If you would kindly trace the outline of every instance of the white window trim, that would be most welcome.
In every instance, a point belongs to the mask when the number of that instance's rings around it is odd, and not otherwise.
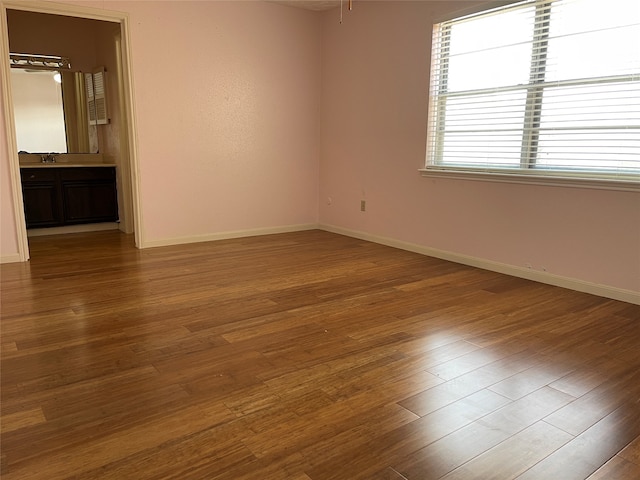
[[[619,191],[640,192],[640,175],[626,175],[614,174],[608,177],[600,172],[581,172],[574,173],[564,170],[559,172],[534,170],[501,168],[497,169],[485,168],[472,168],[461,166],[429,164],[429,139],[427,140],[426,165],[418,170],[423,177],[519,184],[595,189]],[[453,12],[435,20],[434,25],[453,20],[453,19],[519,3],[522,0],[496,0]],[[435,107],[435,102],[429,91],[429,98],[428,131],[430,131],[432,119],[431,109]]]
[[[581,176],[572,177],[564,172],[562,176],[555,176],[551,174],[542,175],[538,174],[529,174],[522,170],[514,170],[492,171],[468,170],[461,167],[449,167],[429,166],[418,170],[423,177],[442,178],[490,182],[568,187],[623,191],[640,192],[640,180],[596,177],[588,178]]]

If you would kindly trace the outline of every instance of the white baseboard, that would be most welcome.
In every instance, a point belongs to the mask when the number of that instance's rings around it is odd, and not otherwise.
[[[148,248],[184,244],[205,242],[237,238],[293,232],[317,229],[319,228],[317,224],[300,224],[296,225],[263,228],[244,230],[221,232],[217,233],[183,237],[177,237],[165,239],[149,241],[145,241],[141,248]]]
[[[479,268],[577,291],[612,299],[640,305],[640,292],[622,289],[605,285],[596,284],[576,279],[533,270],[525,268],[433,248],[367,233],[326,224],[301,224],[295,225],[223,232],[218,233],[165,239],[147,242],[140,248],[148,248],[255,236],[319,229],[392,247]],[[22,261],[19,254],[0,256],[0,263],[14,263]],[[38,229],[47,232],[40,235],[47,235],[54,234],[54,229]],[[114,227],[105,225],[103,229],[111,229]],[[69,230],[56,233],[71,233]]]
[[[330,232],[348,236],[437,258],[530,280],[621,301],[640,305],[640,292],[617,288],[588,282],[568,277],[561,276],[488,260],[433,248],[389,238],[329,225],[321,224],[318,228]]]
[[[0,264],[22,262],[22,258],[21,258],[20,254],[16,253],[17,254],[5,255],[0,257]]]

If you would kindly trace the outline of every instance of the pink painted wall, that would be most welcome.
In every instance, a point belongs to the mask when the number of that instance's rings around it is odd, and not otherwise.
[[[335,12],[324,12],[323,24],[322,157],[320,171],[320,223],[519,267],[530,264],[536,269],[566,277],[627,290],[640,291],[640,193],[427,178],[420,177],[418,169],[424,166],[425,153],[431,24],[445,13],[468,6],[460,2],[357,2],[340,26]],[[360,212],[361,198],[367,201],[367,212]]]
[[[133,73],[144,241],[159,243],[225,232],[315,224],[317,219],[321,63],[321,17],[317,13],[265,2],[171,1],[148,2],[126,1],[67,2],[124,12],[130,15]],[[16,232],[4,203],[2,209],[3,233]],[[8,245],[1,253],[6,256],[14,247]],[[3,170],[8,168],[4,157],[1,161]]]
[[[319,14],[264,2],[124,2],[106,1],[71,2],[130,13],[135,103],[142,188],[141,193],[145,240],[157,241],[229,231],[319,222],[325,224],[515,266],[530,264],[554,274],[628,290],[640,290],[640,195],[636,193],[422,178],[417,170],[424,165],[428,72],[431,22],[434,17],[465,5],[461,2],[357,2],[340,26],[336,10]],[[1,235],[3,256],[17,252],[13,214],[7,190],[6,141],[0,133],[0,172],[2,176]],[[367,200],[367,213],[358,210],[362,198]]]
[[[131,15],[137,125],[146,240],[157,240],[222,232],[313,223],[317,222],[319,128],[321,21],[315,13],[263,2],[126,2],[121,4]]]

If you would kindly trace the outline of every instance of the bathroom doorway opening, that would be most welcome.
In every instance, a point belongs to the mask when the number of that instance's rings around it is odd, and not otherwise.
[[[133,234],[138,248],[142,246],[139,209],[137,166],[129,43],[128,20],[126,14],[63,4],[44,5],[40,2],[26,2],[18,0],[9,0],[2,3],[2,13],[7,26],[4,43],[9,49],[2,67],[8,75],[10,70],[8,53],[19,50],[23,53],[46,54],[64,51],[76,71],[89,70],[101,65],[106,71],[105,89],[108,100],[108,122],[97,127],[102,162],[116,166],[119,222],[112,225],[101,223],[27,230],[20,178],[20,158],[15,143],[15,120],[13,108],[8,108],[12,115],[7,115],[7,136],[10,149],[10,163],[15,211],[21,259],[26,261],[30,256],[28,238],[34,236],[69,233],[107,229],[118,229],[127,234]],[[10,86],[3,90],[3,101],[12,102]]]

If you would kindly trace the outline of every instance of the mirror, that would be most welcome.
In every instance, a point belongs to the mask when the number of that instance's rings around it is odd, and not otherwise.
[[[85,77],[82,72],[21,68],[11,68],[12,93],[18,150],[31,153],[44,153],[48,152],[65,153],[99,153],[97,126],[89,124],[86,93]]]

